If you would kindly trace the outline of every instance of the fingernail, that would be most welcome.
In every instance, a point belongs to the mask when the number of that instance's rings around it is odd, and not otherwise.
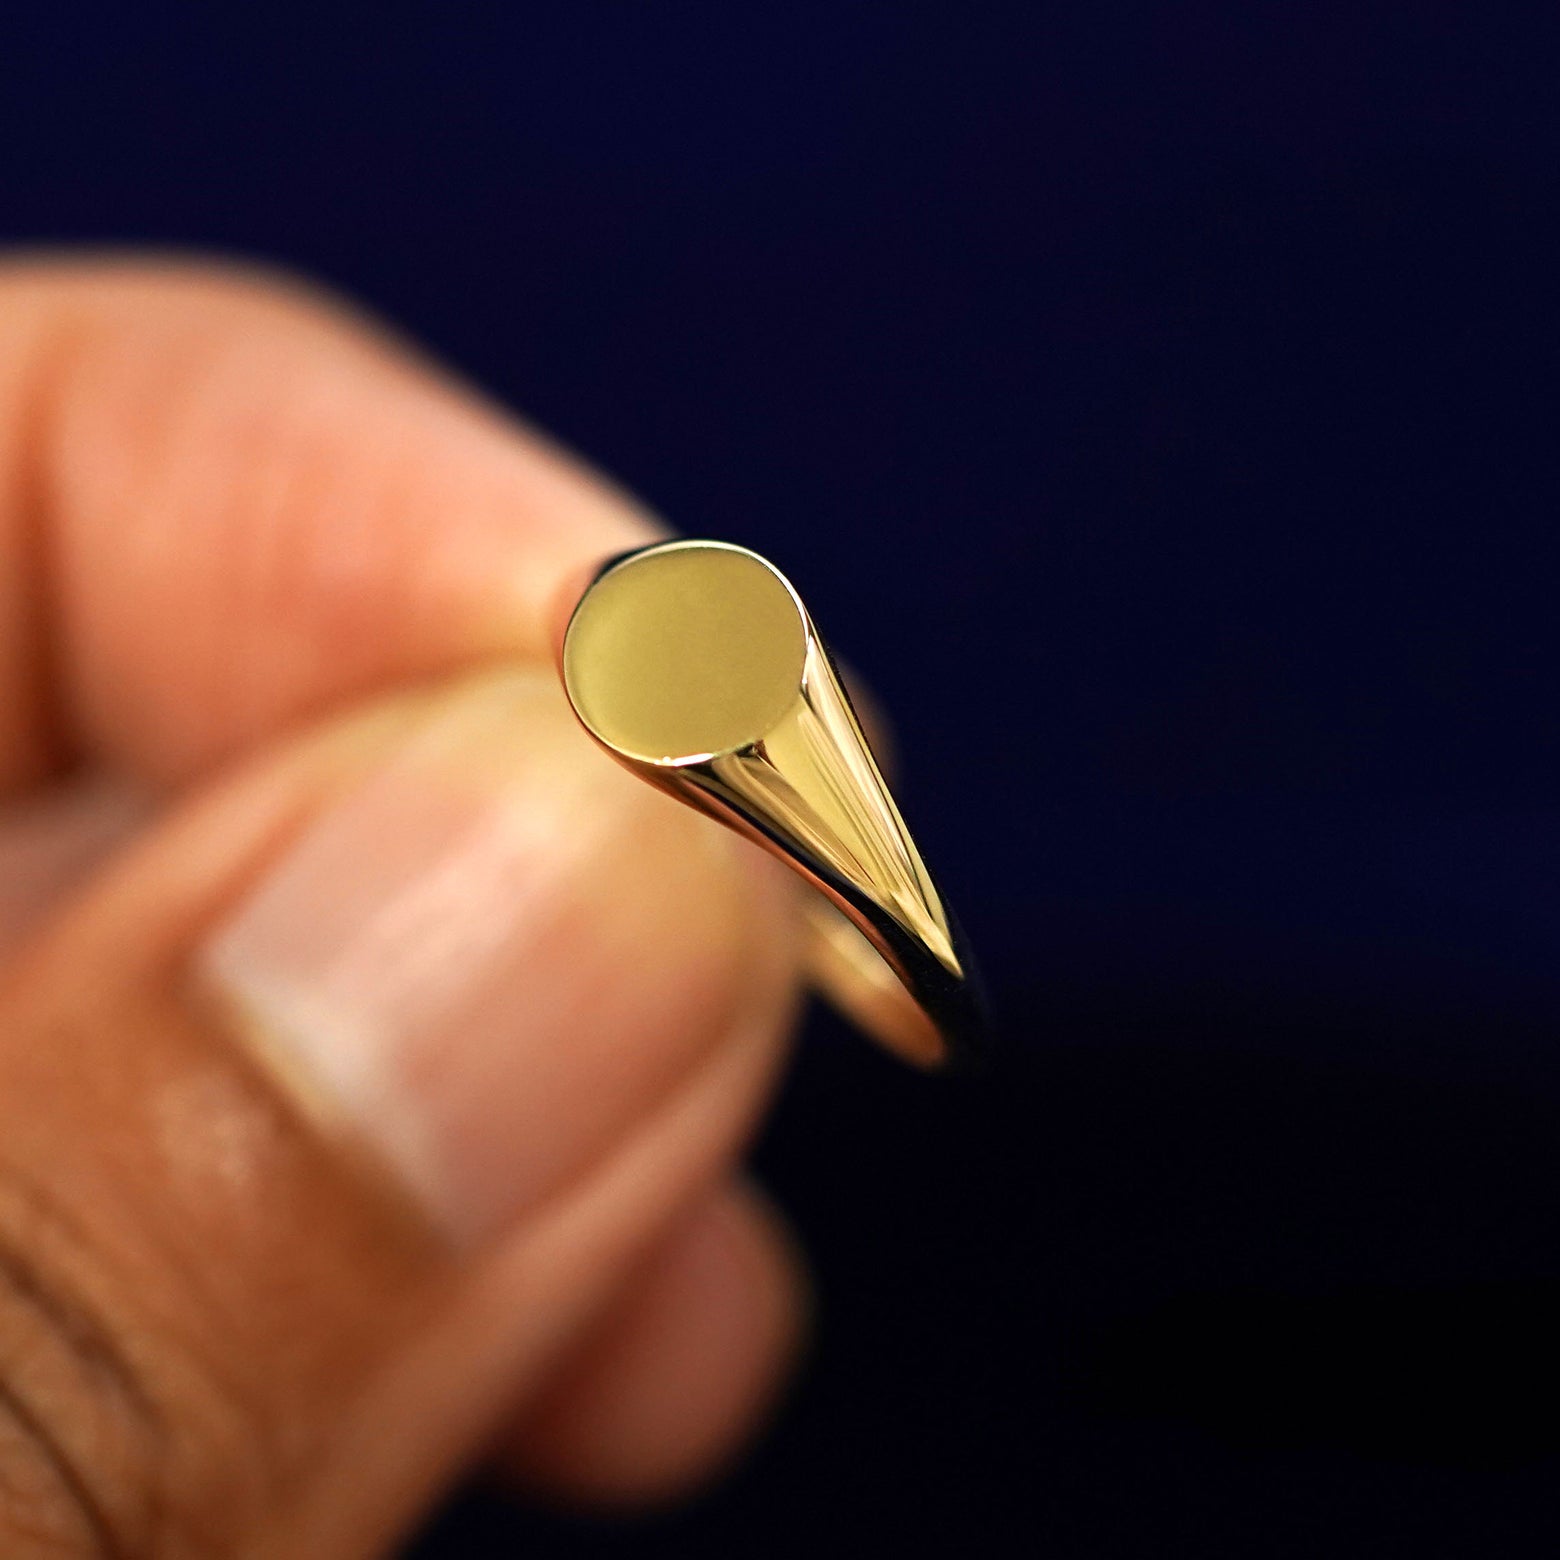
[[[781,927],[785,898],[753,848],[626,774],[579,731],[551,674],[540,670],[490,676],[448,695],[377,771],[305,829],[206,945],[200,968],[242,1037],[277,1077],[331,1130],[361,1138],[399,1175],[453,1240],[470,1243],[500,1228],[582,1168],[734,1025],[756,943]]]

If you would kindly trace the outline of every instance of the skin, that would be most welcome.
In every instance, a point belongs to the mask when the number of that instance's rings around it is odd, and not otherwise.
[[[761,1418],[797,1346],[804,1284],[783,1224],[734,1167],[781,1064],[796,992],[794,914],[778,867],[704,845],[703,823],[626,776],[580,767],[580,795],[643,848],[612,849],[545,893],[570,896],[568,955],[537,971],[554,1005],[612,1002],[612,1048],[575,1066],[566,1027],[535,1040],[512,1094],[550,1157],[530,1196],[515,1201],[490,1165],[462,1170],[453,1212],[418,1188],[368,1129],[349,1128],[287,1079],[211,991],[204,950],[285,852],[481,668],[503,668],[523,763],[555,744],[564,766],[601,757],[560,725],[547,685],[559,603],[594,561],[659,534],[636,503],[342,305],[290,279],[182,264],[32,260],[0,268],[0,1544],[5,1555],[344,1556],[385,1552],[456,1479],[485,1462],[536,1497],[613,1506],[669,1500],[717,1473]],[[725,943],[690,922],[696,904],[730,905]],[[494,1020],[524,1042],[537,1004],[514,999]]]

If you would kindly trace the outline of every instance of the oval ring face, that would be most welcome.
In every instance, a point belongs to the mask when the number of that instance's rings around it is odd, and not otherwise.
[[[719,543],[669,543],[630,556],[607,569],[586,592],[570,621],[563,644],[562,665],[566,690],[581,719],[595,736],[624,756],[658,764],[689,763],[750,746],[770,732],[800,697],[808,643],[806,620],[790,585],[766,561],[743,549]]]

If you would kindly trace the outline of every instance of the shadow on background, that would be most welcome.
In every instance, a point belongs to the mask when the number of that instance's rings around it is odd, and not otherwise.
[[[526,1554],[799,1555],[835,1542],[847,1553],[1077,1556],[1550,1553],[1560,1534],[1552,1493],[1560,1476],[1560,1198],[1555,1171],[1555,1098],[1514,1080],[1414,1079],[1339,1055],[1353,1046],[1367,1059],[1383,1029],[1418,1028],[1432,1049],[1450,1044],[1434,1014],[1312,1009],[1214,993],[1160,992],[1151,1004],[1017,995],[1009,1025],[1047,1043],[1012,1047],[992,1078],[951,1085],[914,1077],[879,1059],[821,1015],[759,1160],[807,1236],[821,1280],[821,1322],[809,1373],[767,1445],[737,1482],[692,1511],[641,1529],[536,1520],[479,1497],[450,1513],[418,1554],[431,1557],[524,1541]],[[1305,1060],[1308,1036],[1327,1030],[1326,1059]]]

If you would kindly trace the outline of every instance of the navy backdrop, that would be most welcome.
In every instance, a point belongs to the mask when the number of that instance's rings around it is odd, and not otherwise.
[[[994,1081],[953,1088],[899,1074],[819,1016],[759,1160],[818,1258],[823,1310],[813,1363],[780,1427],[733,1486],[692,1513],[627,1531],[522,1516],[473,1494],[435,1523],[419,1554],[793,1555],[831,1539],[886,1553],[1080,1556],[1553,1553],[1560,1454],[1560,1132],[1560,754],[1555,718],[1558,33],[1545,9],[1486,4],[720,4],[505,6],[29,5],[0,13],[0,237],[210,247],[282,260],[362,296],[642,492],[682,529],[746,542],[774,556],[893,712],[903,737],[905,808],[986,956],[1009,1042]]]

